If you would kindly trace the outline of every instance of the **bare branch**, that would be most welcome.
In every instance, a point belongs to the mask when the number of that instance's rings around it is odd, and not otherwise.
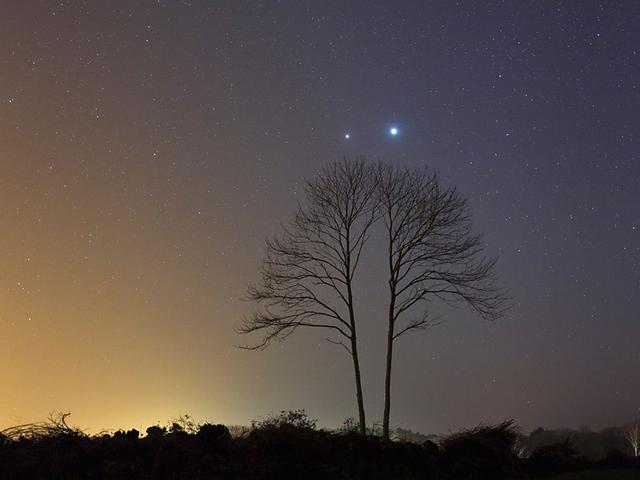
[[[326,338],[322,339],[332,344],[340,346],[346,350],[349,355],[352,355],[352,351],[344,342],[340,341],[336,341],[330,338]]]
[[[373,203],[375,199],[372,169],[363,159],[345,160],[326,165],[321,173],[305,183],[306,203],[299,205],[292,220],[283,227],[279,235],[266,241],[266,252],[260,272],[261,281],[248,287],[247,298],[259,304],[261,309],[244,321],[237,331],[244,334],[262,332],[263,340],[249,349],[263,349],[273,341],[285,338],[300,327],[318,327],[332,330],[350,342],[355,333],[355,322],[352,283],[370,228],[376,220],[378,212]]]
[[[397,333],[394,334],[393,339],[394,340],[404,334],[412,330],[423,330],[440,325],[442,322],[438,316],[436,319],[429,319],[426,311],[422,317],[413,320],[408,323],[405,327],[400,329]]]

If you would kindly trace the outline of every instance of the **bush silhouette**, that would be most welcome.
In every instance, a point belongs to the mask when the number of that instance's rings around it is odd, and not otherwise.
[[[207,443],[218,443],[230,440],[231,436],[229,430],[225,425],[217,424],[210,424],[206,423],[201,425],[196,435],[197,438]]]
[[[164,436],[168,430],[164,427],[156,426],[151,426],[146,429],[146,433],[148,437],[152,438]]]
[[[440,445],[430,440],[421,443],[385,440],[379,436],[365,436],[352,431],[331,432],[316,429],[315,420],[310,420],[304,411],[285,411],[253,424],[257,426],[247,435],[233,438],[225,425],[171,422],[168,428],[156,425],[149,427],[144,437],[135,429],[92,437],[63,425],[44,423],[10,428],[0,432],[0,479],[76,479],[85,478],[99,480],[152,479],[156,480],[251,479],[284,479],[459,480],[516,478],[520,473],[524,478],[580,469],[640,468],[639,462],[620,451],[613,451],[604,459],[592,464],[580,456],[568,441],[539,448],[526,460],[517,458],[512,452],[517,432],[512,422],[478,427],[450,435],[442,440]]]
[[[517,437],[517,431],[512,420],[496,425],[483,425],[451,435],[442,441],[442,447],[444,451],[443,460],[447,469],[452,471],[455,478],[481,479],[506,479],[514,470],[516,460],[513,452]]]
[[[262,430],[266,429],[289,428],[315,430],[317,425],[317,420],[309,418],[305,410],[303,408],[298,410],[284,410],[277,414],[273,414],[258,421],[252,421],[252,428]]]
[[[630,468],[634,466],[637,466],[638,462],[632,457],[631,457],[624,452],[618,449],[610,449],[604,459],[597,463],[602,467],[607,468]]]
[[[113,435],[114,439],[119,439],[136,440],[140,437],[140,433],[137,429],[132,429],[126,432],[121,430],[116,431]],[[107,437],[105,438],[108,438],[108,434]]]
[[[538,448],[533,451],[527,462],[529,466],[530,470],[538,474],[553,474],[566,472],[587,466],[586,460],[580,456],[575,448],[567,438],[564,442],[556,443]]]

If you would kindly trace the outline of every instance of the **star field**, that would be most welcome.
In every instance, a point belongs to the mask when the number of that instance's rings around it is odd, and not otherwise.
[[[305,332],[260,354],[235,349],[240,340],[232,329],[251,307],[241,300],[248,282],[255,281],[265,236],[273,234],[303,198],[304,180],[332,160],[360,155],[409,166],[430,165],[469,198],[476,228],[484,233],[489,253],[499,255],[498,275],[515,300],[510,315],[496,323],[482,322],[465,310],[442,309],[445,324],[399,343],[395,366],[393,424],[428,433],[514,417],[524,428],[619,424],[638,416],[640,308],[640,116],[640,4],[634,1],[518,2],[435,1],[274,2],[122,1],[7,1],[0,24],[0,220],[4,226],[0,249],[0,373],[6,393],[0,400],[0,426],[42,419],[52,410],[71,411],[75,422],[92,428],[145,425],[187,412],[198,418],[240,425],[271,410],[305,408],[323,424],[336,425],[354,414],[352,378],[348,375],[348,356]],[[361,334],[365,396],[370,417],[381,415],[384,315],[379,314],[386,293],[371,280],[384,268],[373,261],[360,276],[361,316],[368,319]]]

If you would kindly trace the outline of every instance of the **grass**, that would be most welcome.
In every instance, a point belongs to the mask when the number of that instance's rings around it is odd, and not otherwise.
[[[548,477],[544,480],[638,480],[640,473],[638,470],[626,469],[615,469],[617,470],[597,471],[590,471],[569,473],[557,476]]]

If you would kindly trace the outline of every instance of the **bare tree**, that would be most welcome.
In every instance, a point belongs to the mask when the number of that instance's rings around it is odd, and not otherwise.
[[[627,424],[624,428],[624,432],[625,438],[630,446],[633,452],[634,457],[640,457],[640,421],[635,421]]]
[[[454,188],[443,188],[437,173],[425,169],[415,170],[380,164],[376,169],[380,213],[383,219],[387,238],[388,282],[390,294],[387,316],[388,325],[383,426],[383,436],[388,439],[390,413],[392,364],[394,341],[410,331],[426,329],[437,321],[429,313],[427,306],[431,300],[441,300],[449,304],[464,303],[484,318],[496,319],[505,311],[505,296],[502,290],[496,287],[494,273],[495,259],[484,257],[481,235],[473,233],[467,202]],[[415,309],[424,306],[423,312],[416,314]]]
[[[293,220],[283,228],[281,235],[267,241],[266,253],[260,273],[261,283],[249,287],[248,298],[259,303],[259,310],[246,319],[239,329],[240,333],[262,332],[264,336],[259,344],[248,348],[259,349],[267,347],[272,341],[284,339],[301,327],[325,330],[333,334],[325,340],[342,347],[351,355],[354,369],[360,433],[365,433],[366,423],[357,342],[353,291],[352,286],[363,248],[368,238],[368,230],[374,222],[376,212],[371,203],[374,191],[373,177],[370,165],[361,158],[354,161],[346,160],[330,164],[317,176],[306,182],[306,204],[299,205]]]

